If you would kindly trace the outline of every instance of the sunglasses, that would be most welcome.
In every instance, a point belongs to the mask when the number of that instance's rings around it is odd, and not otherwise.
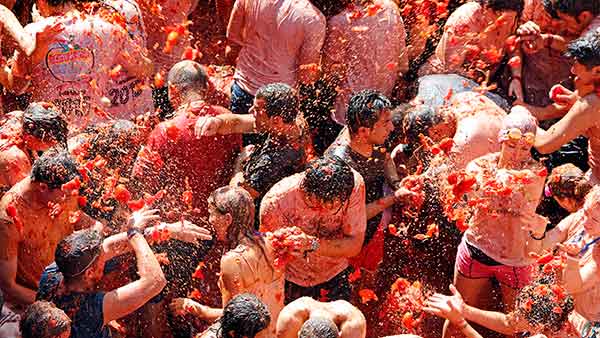
[[[521,129],[516,128],[512,128],[508,130],[507,130],[500,136],[500,140],[501,142],[510,141],[516,142],[523,141],[529,145],[533,145],[535,141],[535,136],[532,132],[522,133]]]

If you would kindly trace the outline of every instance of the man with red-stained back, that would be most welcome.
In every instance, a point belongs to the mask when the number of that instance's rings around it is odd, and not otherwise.
[[[155,193],[162,189],[167,191],[167,200],[163,207],[165,211],[176,210],[182,211],[191,209],[197,212],[193,217],[207,217],[207,200],[211,192],[229,182],[236,157],[241,147],[241,136],[233,135],[210,137],[195,137],[194,128],[197,118],[207,115],[213,116],[229,112],[226,108],[208,103],[206,98],[213,96],[211,92],[215,90],[209,82],[207,74],[201,65],[192,61],[181,61],[173,66],[168,75],[169,97],[171,103],[176,110],[174,117],[157,125],[150,135],[146,145],[140,152],[133,170],[134,177],[140,184],[141,191]]]

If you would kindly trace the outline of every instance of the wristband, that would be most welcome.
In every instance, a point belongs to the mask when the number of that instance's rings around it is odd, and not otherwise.
[[[529,231],[529,234],[532,239],[540,241],[541,240],[545,239],[546,236],[546,232],[545,231],[541,237],[535,237],[532,231]]]
[[[142,231],[136,228],[132,228],[127,231],[127,236],[128,240],[130,240],[137,234],[143,235]]]

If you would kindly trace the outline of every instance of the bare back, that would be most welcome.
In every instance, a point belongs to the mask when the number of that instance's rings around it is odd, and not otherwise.
[[[234,265],[233,271],[238,270],[238,287],[233,290],[224,290],[227,286],[222,277],[219,283],[223,296],[223,304],[225,304],[238,294],[245,293],[250,293],[255,295],[268,307],[271,317],[271,321],[269,326],[255,337],[264,338],[273,337],[275,334],[277,319],[284,306],[284,275],[283,271],[276,271],[268,261],[265,251],[259,246],[254,244],[250,245],[244,244],[240,244],[234,249],[226,253],[220,263]]]

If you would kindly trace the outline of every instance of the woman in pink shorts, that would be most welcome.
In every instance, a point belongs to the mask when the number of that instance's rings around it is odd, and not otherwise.
[[[474,176],[477,182],[469,196],[471,216],[468,221],[468,227],[459,246],[455,266],[454,283],[468,305],[482,307],[481,300],[491,293],[491,280],[497,280],[501,287],[503,302],[507,311],[512,310],[518,290],[530,282],[535,260],[529,256],[529,252],[541,250],[547,220],[535,213],[544,189],[545,173],[542,166],[531,158],[530,151],[534,141],[537,126],[535,118],[525,111],[517,110],[504,118],[499,136],[502,151],[480,157],[467,165],[467,173]],[[444,337],[463,337],[456,328],[447,322],[444,329]]]

